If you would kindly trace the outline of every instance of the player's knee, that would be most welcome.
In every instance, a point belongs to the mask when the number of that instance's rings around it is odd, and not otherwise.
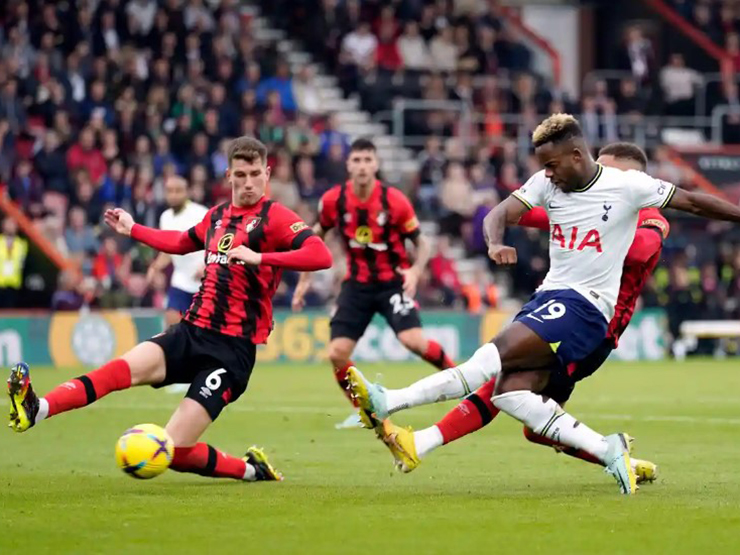
[[[138,345],[123,355],[122,359],[126,361],[129,366],[131,373],[131,386],[161,383],[165,379],[166,371],[166,364],[163,350],[160,346],[150,341],[146,341]]]

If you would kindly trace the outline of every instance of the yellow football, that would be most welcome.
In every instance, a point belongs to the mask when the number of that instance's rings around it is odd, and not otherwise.
[[[116,445],[115,454],[117,464],[126,474],[139,479],[150,479],[163,473],[170,465],[174,452],[174,442],[163,428],[154,424],[142,424],[133,427],[126,431],[119,439]]]

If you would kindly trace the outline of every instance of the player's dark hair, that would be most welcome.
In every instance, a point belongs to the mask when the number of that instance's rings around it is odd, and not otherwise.
[[[609,155],[615,158],[635,161],[641,165],[643,171],[647,168],[648,162],[647,156],[644,150],[635,144],[627,142],[617,142],[606,145],[600,149],[598,155]]]
[[[376,147],[374,143],[370,139],[366,138],[357,138],[350,146],[350,152],[365,151],[371,151],[376,152]]]
[[[268,151],[266,146],[260,141],[252,137],[247,136],[243,136],[231,141],[228,148],[228,163],[230,168],[235,159],[240,159],[253,164],[257,159],[264,165],[267,161],[267,157]]]
[[[543,120],[534,131],[532,137],[534,147],[537,148],[548,143],[560,143],[575,138],[581,138],[583,134],[578,120],[570,114],[556,113]]]

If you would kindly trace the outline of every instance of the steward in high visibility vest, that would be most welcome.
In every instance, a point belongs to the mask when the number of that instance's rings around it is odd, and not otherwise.
[[[3,222],[2,231],[0,238],[0,306],[4,308],[13,308],[16,304],[17,298],[23,282],[23,272],[28,250],[28,241],[17,235],[17,223],[11,217],[6,217]]]

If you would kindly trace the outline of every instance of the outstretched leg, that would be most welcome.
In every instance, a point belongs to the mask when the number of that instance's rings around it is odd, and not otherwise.
[[[45,396],[39,399],[33,390],[28,366],[22,363],[14,367],[8,382],[8,390],[11,408],[10,415],[10,427],[21,433],[44,419],[65,412],[84,407],[113,392],[139,385],[162,383],[165,376],[165,360],[163,350],[159,345],[148,341],[139,344],[120,358],[109,362],[94,371],[59,385]]]

